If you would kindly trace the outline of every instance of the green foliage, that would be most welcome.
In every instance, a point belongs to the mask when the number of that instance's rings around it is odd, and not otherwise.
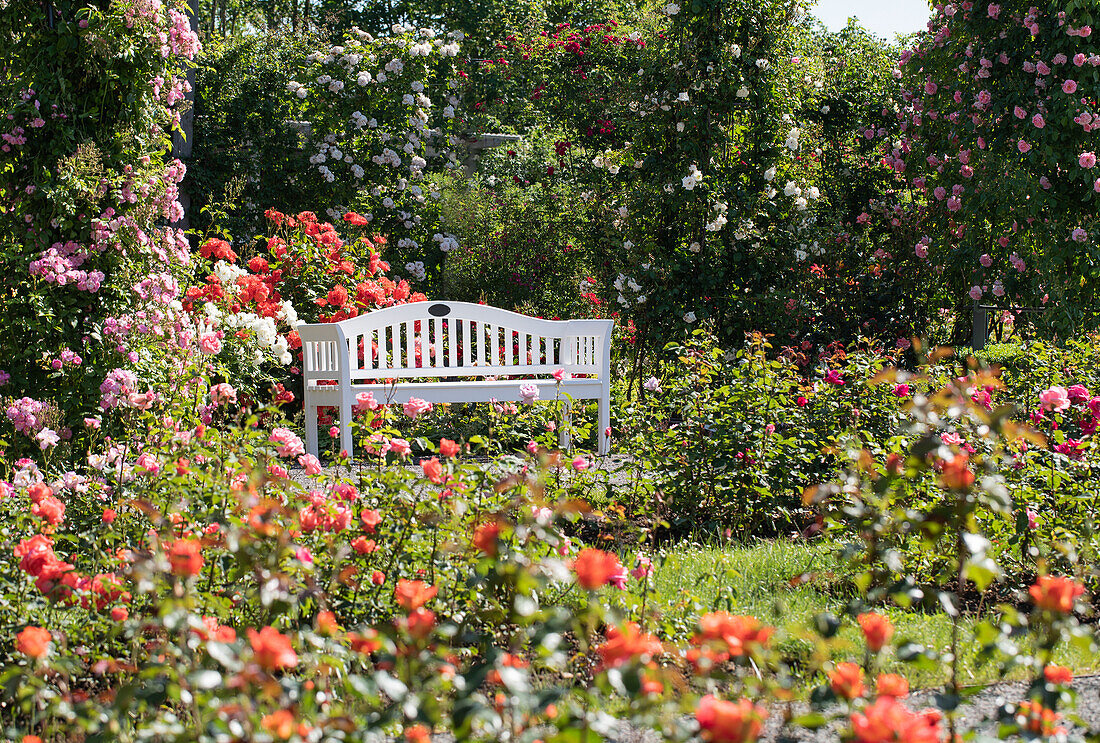
[[[577,195],[568,185],[551,183],[526,186],[509,183],[503,176],[492,185],[483,179],[474,180],[444,191],[443,218],[458,237],[459,245],[447,255],[437,294],[451,299],[486,303],[544,317],[581,317],[593,314],[597,307],[582,295],[580,285],[592,271],[591,264],[597,257],[581,250],[591,239],[591,223],[586,219]]]
[[[318,42],[313,34],[284,32],[242,38],[209,45],[198,64],[192,159],[189,164],[188,180],[192,194],[191,223],[196,230],[246,241],[266,230],[265,210],[272,207],[292,214],[309,209],[321,202],[324,192],[311,174],[301,132],[295,125],[295,107],[286,92],[287,83],[302,76],[307,64],[305,58]],[[229,195],[225,219],[215,219],[214,208]]]

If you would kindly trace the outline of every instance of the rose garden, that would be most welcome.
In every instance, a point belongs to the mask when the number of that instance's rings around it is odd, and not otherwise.
[[[10,741],[408,741],[797,740],[927,743],[1016,738],[1096,741],[1100,570],[1100,32],[1100,7],[1089,0],[977,1],[935,5],[926,30],[888,43],[855,25],[829,33],[800,0],[355,2],[316,0],[0,0],[0,624],[0,728]],[[473,404],[358,392],[348,415],[321,403],[318,454],[307,453],[306,375],[314,362],[303,325],[334,324],[419,303],[429,311],[469,302],[548,320],[614,319],[609,375],[580,372],[508,330],[471,363],[469,323],[415,319],[399,333],[349,337],[344,349],[360,370],[400,362],[459,389],[476,365],[501,394]],[[568,394],[585,380],[610,384],[610,426],[601,426],[598,402]],[[498,363],[543,366],[538,384]]]

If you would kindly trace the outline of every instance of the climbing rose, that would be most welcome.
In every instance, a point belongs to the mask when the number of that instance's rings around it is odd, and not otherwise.
[[[1082,168],[1089,169],[1093,168],[1096,164],[1097,159],[1095,153],[1091,152],[1084,152],[1079,157],[1079,164]]]
[[[416,398],[412,398],[403,405],[404,414],[411,418],[415,418],[422,413],[431,412],[433,408],[432,404],[422,399]]]

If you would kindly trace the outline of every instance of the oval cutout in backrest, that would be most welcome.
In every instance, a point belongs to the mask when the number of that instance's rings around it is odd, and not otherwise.
[[[431,305],[428,309],[428,313],[434,317],[444,317],[450,314],[451,308],[447,305],[438,303]]]

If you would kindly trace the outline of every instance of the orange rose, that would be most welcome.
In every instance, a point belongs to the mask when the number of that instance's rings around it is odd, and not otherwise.
[[[861,712],[854,713],[850,717],[855,743],[938,743],[940,739],[940,714],[931,709],[916,714],[892,697],[880,697]]]
[[[407,618],[409,634],[413,637],[418,639],[422,639],[428,635],[434,627],[435,621],[435,616],[433,612],[425,609],[417,609],[409,613]]]
[[[491,557],[496,555],[498,551],[498,547],[497,543],[501,529],[500,524],[494,521],[485,523],[478,526],[475,530],[472,541],[474,546],[486,555]]]
[[[444,438],[440,440],[439,448],[439,452],[442,456],[450,458],[456,456],[460,450],[460,446],[455,441]]]
[[[436,596],[438,589],[419,580],[408,581],[403,579],[398,581],[395,591],[395,598],[398,604],[408,612],[414,611]]]
[[[428,728],[420,723],[411,727],[405,729],[404,734],[407,743],[430,743],[430,734]]]
[[[835,669],[829,672],[830,687],[836,695],[851,700],[862,696],[865,691],[863,680],[864,674],[863,670],[859,665],[849,662],[843,662],[836,665]]]
[[[969,467],[969,455],[965,452],[959,452],[949,461],[944,461],[940,475],[941,483],[948,489],[960,491],[966,491],[974,484],[975,476]]]
[[[1047,682],[1054,684],[1068,684],[1072,682],[1073,678],[1073,672],[1069,668],[1052,664],[1044,667],[1044,677]]]
[[[909,684],[906,678],[900,675],[883,673],[878,675],[876,682],[876,690],[879,696],[884,697],[899,698],[903,698],[907,696],[909,692]]]
[[[579,553],[573,564],[573,570],[577,573],[578,583],[587,590],[595,590],[607,584],[611,577],[621,573],[623,569],[619,559],[616,555],[592,548],[586,548]]]
[[[1070,578],[1057,576],[1040,576],[1037,582],[1029,590],[1029,594],[1039,608],[1059,613],[1067,614],[1072,612],[1075,599],[1084,593],[1084,587]]]
[[[296,721],[293,713],[290,710],[282,709],[262,717],[261,726],[274,737],[283,740],[289,739],[295,733],[296,727]]]
[[[696,717],[701,729],[703,739],[712,743],[751,743],[759,737],[767,711],[762,707],[754,704],[744,697],[737,702],[720,700],[712,695],[706,695],[700,702],[696,713]]]
[[[421,463],[426,477],[434,483],[442,483],[443,479],[443,469],[442,465],[437,457],[433,457]]]
[[[621,630],[617,628],[610,628],[607,633],[608,641],[595,648],[602,660],[602,667],[607,668],[616,667],[636,658],[642,658],[644,662],[663,651],[663,646],[659,639],[653,635],[641,631],[636,623],[627,621]]]
[[[871,612],[860,614],[857,618],[866,640],[869,649],[873,652],[879,652],[890,639],[894,632],[894,628],[889,619],[882,615]]]
[[[697,642],[721,641],[727,644],[730,655],[738,656],[752,650],[752,646],[765,646],[774,631],[773,627],[764,625],[753,616],[732,615],[725,611],[706,613],[699,619],[700,631],[696,638]]]
[[[268,626],[263,628],[258,632],[253,628],[248,628],[248,635],[257,663],[266,670],[273,671],[296,666],[298,662],[298,658],[292,647],[290,639],[280,633],[274,627]]]
[[[172,573],[181,577],[189,577],[197,575],[201,572],[204,562],[201,552],[201,546],[197,539],[177,539],[168,547],[168,555]]]
[[[44,658],[49,653],[49,644],[53,638],[50,631],[40,627],[28,626],[17,635],[16,650],[31,658],[38,659]]]

